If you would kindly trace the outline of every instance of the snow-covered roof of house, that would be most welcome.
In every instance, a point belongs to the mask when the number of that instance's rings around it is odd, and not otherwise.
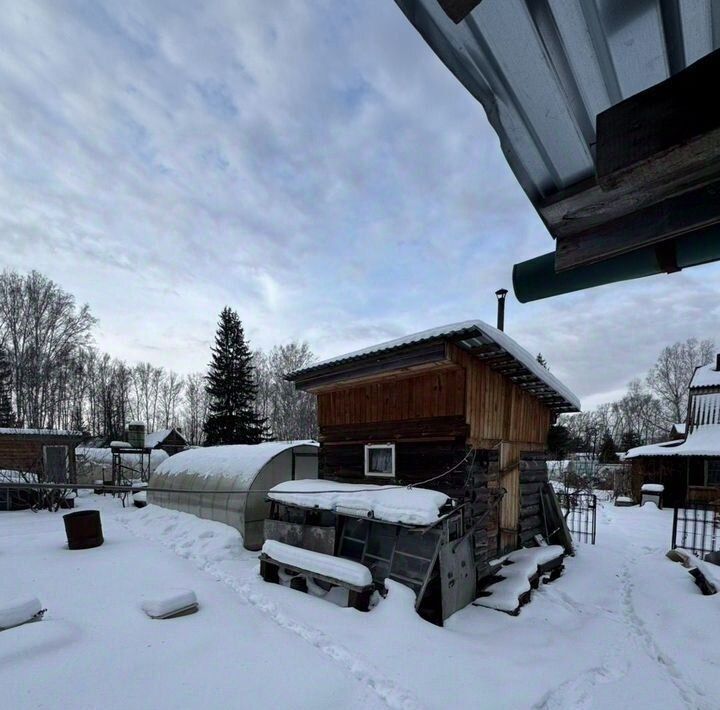
[[[23,436],[36,437],[40,436],[82,438],[84,434],[80,431],[53,429],[12,428],[11,428],[0,428],[0,435]]]
[[[685,435],[687,431],[687,423],[674,423],[671,429],[671,432],[680,435]]]
[[[716,369],[716,363],[711,363],[697,368],[690,383],[690,388],[711,387],[720,387],[720,370]]]
[[[699,426],[691,432],[684,441],[673,441],[654,444],[634,448],[628,451],[627,455],[628,459],[644,457],[667,456],[720,456],[720,424]]]
[[[387,522],[424,526],[437,522],[441,515],[441,510],[451,499],[444,493],[426,489],[390,485],[389,486],[341,483],[327,480],[308,480],[284,481],[273,487],[268,495],[270,499],[290,505],[294,505],[306,508],[317,508],[355,517],[370,518]]]
[[[145,439],[145,444],[146,448],[153,448],[164,441],[174,430],[186,444],[188,444],[187,440],[183,434],[175,428],[168,428],[170,429],[165,429],[146,434]]]
[[[534,394],[539,397],[549,394],[554,396],[553,402],[548,405],[558,411],[580,411],[580,400],[571,390],[537,361],[536,357],[532,355],[504,332],[479,320],[468,320],[425,330],[328,359],[287,375],[287,379],[296,380],[305,375],[391,351],[425,342],[450,340],[465,350],[487,348],[482,355],[476,354],[480,359],[487,360],[489,367],[499,364],[496,358],[498,353],[504,353],[519,366],[518,371],[513,373],[512,379],[516,379],[519,385],[533,390]]]
[[[194,474],[202,478],[228,476],[240,483],[244,482],[249,485],[264,466],[281,453],[296,446],[310,446],[319,447],[318,443],[312,440],[266,442],[253,445],[224,445],[190,449],[178,453],[164,461],[155,471],[155,475],[167,477]]]

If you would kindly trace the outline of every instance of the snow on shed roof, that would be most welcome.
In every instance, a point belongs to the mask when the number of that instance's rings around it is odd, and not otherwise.
[[[173,476],[188,474],[195,474],[205,478],[212,477],[229,476],[249,484],[266,464],[281,453],[296,446],[320,446],[317,442],[310,440],[268,442],[252,445],[224,445],[190,449],[176,454],[166,460],[157,467],[154,475]]]
[[[4,435],[21,436],[43,436],[64,437],[83,438],[83,433],[79,431],[52,429],[9,428],[0,428],[0,434]]]
[[[358,517],[368,517],[387,522],[426,526],[437,522],[441,514],[440,509],[451,500],[446,494],[432,490],[389,485],[388,486],[341,483],[325,480],[296,480],[282,482],[274,487],[268,495],[270,499],[287,504],[308,508],[315,508]]]
[[[720,424],[697,427],[684,441],[674,441],[648,445],[631,449],[627,454],[628,459],[659,456],[720,456]]]
[[[145,446],[148,448],[153,448],[162,442],[174,431],[188,444],[187,440],[183,434],[175,428],[159,430],[145,435]]]
[[[303,375],[377,354],[424,342],[435,340],[455,339],[462,336],[468,336],[457,343],[460,347],[469,348],[487,345],[495,345],[508,354],[566,402],[565,411],[580,411],[580,400],[570,389],[544,367],[526,350],[504,332],[480,320],[469,320],[437,327],[415,333],[328,359],[289,374],[288,379],[294,380]]]
[[[720,370],[715,369],[715,363],[711,363],[697,368],[691,381],[690,388],[707,387],[720,387]]]

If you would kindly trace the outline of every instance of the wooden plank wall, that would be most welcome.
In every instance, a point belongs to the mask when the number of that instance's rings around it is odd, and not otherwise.
[[[391,379],[386,379],[327,392],[318,392],[318,422],[321,430],[328,425],[348,425],[375,422],[387,422],[440,417],[461,416],[465,414],[465,374],[461,367],[451,366],[444,369]]]
[[[507,491],[500,505],[498,525],[500,532],[500,550],[517,548],[520,520],[520,470],[519,465],[521,452],[544,451],[548,431],[554,417],[553,413],[535,397],[523,390],[506,377],[494,371],[486,364],[456,346],[448,344],[448,355],[450,360],[462,366],[466,372],[466,419],[469,426],[469,444],[475,448],[497,450],[499,454],[499,470],[496,480],[490,479],[488,483],[489,487],[502,487]]]
[[[486,364],[456,346],[448,344],[449,359],[465,368],[467,373],[465,393],[466,397],[466,415],[470,430],[470,444],[476,448],[491,448],[500,441],[544,448],[548,431],[553,418],[552,412],[536,398],[523,390],[506,377],[494,371]]]

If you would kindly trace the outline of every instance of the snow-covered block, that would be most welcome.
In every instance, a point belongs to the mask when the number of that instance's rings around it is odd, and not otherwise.
[[[145,599],[142,604],[142,608],[145,613],[152,618],[158,618],[162,619],[182,615],[196,611],[198,607],[197,597],[193,591],[185,589],[172,589],[165,592],[155,594]]]
[[[361,588],[372,585],[372,576],[370,570],[362,564],[349,560],[293,546],[274,540],[267,540],[263,545],[262,551],[265,555],[281,565],[288,565],[289,567],[305,571],[309,573],[337,580],[354,587]]]
[[[632,497],[626,496],[618,496],[615,501],[615,506],[620,507],[626,507],[636,505]]]
[[[317,508],[343,514],[361,517],[370,517],[387,522],[415,525],[431,525],[439,520],[441,509],[451,500],[446,494],[431,490],[391,485],[383,486],[379,485],[338,483],[333,481],[312,479],[306,480],[285,481],[275,486],[269,493],[269,498],[279,502],[309,508]]]
[[[117,440],[115,440],[110,442],[110,448],[131,448],[129,442]]]
[[[145,507],[147,504],[147,491],[140,491],[132,495],[134,504],[138,507]]]
[[[641,491],[644,493],[658,494],[662,494],[664,491],[664,484],[647,483],[642,485]]]
[[[44,613],[40,601],[35,597],[19,597],[4,601],[0,601],[0,630],[4,630],[33,620],[40,619]]]

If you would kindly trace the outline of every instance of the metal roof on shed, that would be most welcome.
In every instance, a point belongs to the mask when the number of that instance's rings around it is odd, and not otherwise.
[[[450,340],[463,349],[475,350],[474,355],[487,362],[490,367],[497,370],[540,399],[547,398],[554,400],[549,406],[556,411],[580,411],[580,399],[555,376],[539,363],[531,354],[505,333],[479,320],[470,320],[437,327],[388,341],[322,361],[311,366],[287,375],[287,379],[296,380],[305,375],[406,347],[431,341]]]

